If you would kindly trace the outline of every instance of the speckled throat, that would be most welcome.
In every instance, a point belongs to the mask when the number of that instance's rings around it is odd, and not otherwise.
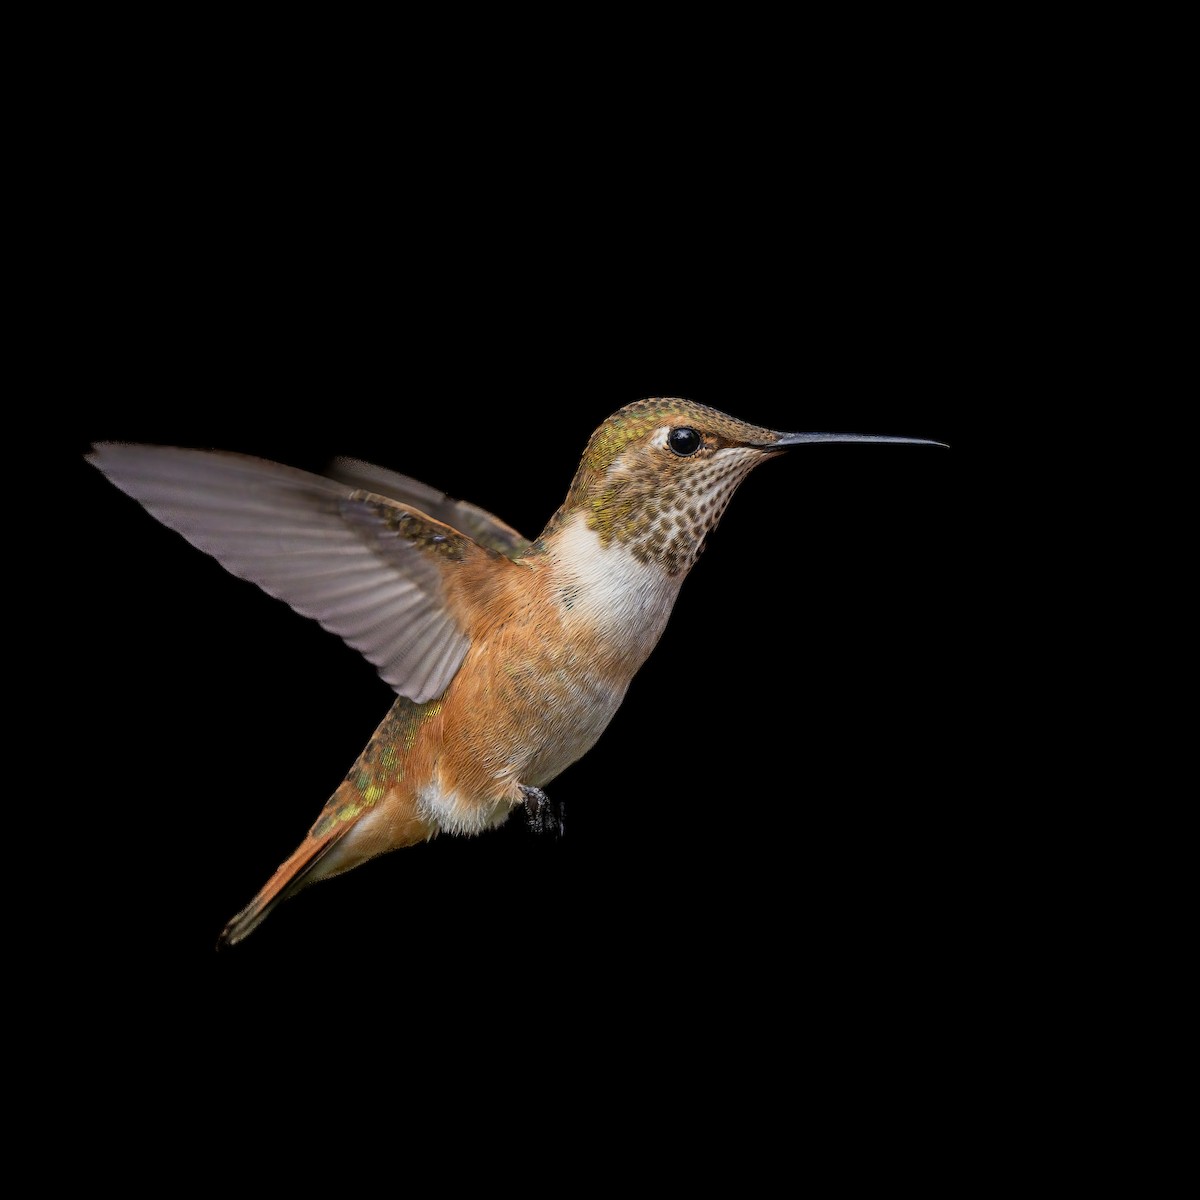
[[[543,543],[573,514],[583,510],[588,527],[596,533],[602,547],[622,544],[641,562],[657,562],[671,577],[689,570],[700,554],[705,536],[717,524],[734,492],[751,469],[771,454],[770,445],[780,437],[775,431],[741,422],[717,410],[679,398],[658,398],[640,401],[621,409],[593,433],[563,505],[551,520],[538,543]],[[667,446],[668,431],[682,426],[698,431],[703,441],[696,455],[681,457]]]

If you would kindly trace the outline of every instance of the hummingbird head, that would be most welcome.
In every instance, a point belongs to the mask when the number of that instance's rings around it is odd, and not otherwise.
[[[845,434],[788,434],[745,423],[710,407],[679,398],[657,398],[638,401],[617,411],[592,434],[563,506],[547,526],[546,535],[580,511],[602,545],[621,544],[642,562],[657,562],[671,577],[690,569],[700,553],[705,536],[717,524],[736,488],[754,467],[796,445],[818,441],[921,442],[921,439]]]

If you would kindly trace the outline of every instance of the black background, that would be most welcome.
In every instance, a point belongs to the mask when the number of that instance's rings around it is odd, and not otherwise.
[[[30,407],[44,429],[42,549],[52,549],[32,601],[54,628],[49,750],[39,753],[66,840],[53,910],[34,907],[25,925],[77,966],[93,1017],[122,1009],[121,1036],[144,1052],[150,1028],[170,1014],[169,1051],[294,1040],[298,1021],[321,1063],[344,1050],[395,1056],[442,1044],[599,1045],[621,1030],[682,1069],[698,1053],[795,1069],[814,1049],[857,1070],[877,1058],[912,1072],[923,1044],[953,1042],[988,979],[976,951],[994,910],[979,881],[994,869],[994,820],[961,756],[975,734],[975,665],[988,634],[974,615],[972,449],[1009,390],[1007,347],[1019,328],[1000,287],[1012,245],[985,110],[898,67],[880,49],[828,89],[768,81],[737,112],[660,94],[637,152],[609,141],[601,114],[559,130],[479,119],[438,135],[410,114],[394,129],[324,119],[320,104],[215,108],[211,91],[148,115],[144,93],[95,113],[79,107],[63,152],[78,190],[54,197],[55,258],[38,291],[51,341]],[[568,814],[562,841],[533,836],[519,819],[476,839],[445,838],[383,858],[288,901],[243,945],[217,953],[216,935],[294,847],[389,707],[390,692],[352,650],[188,546],[82,463],[92,440],[151,441],[241,451],[316,470],[336,453],[368,459],[477,502],[532,537],[561,502],[590,431],[619,405],[650,395],[681,395],[776,429],[871,432],[935,438],[953,447],[812,446],[762,466],[744,483],[687,582],[664,636],[597,747],[549,786]],[[87,1052],[113,1051],[89,1022]],[[70,625],[49,610],[68,597]]]

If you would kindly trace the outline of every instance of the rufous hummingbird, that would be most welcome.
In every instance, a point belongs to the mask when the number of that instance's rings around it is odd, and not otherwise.
[[[591,748],[616,713],[634,676],[661,637],[683,581],[738,486],[754,467],[794,446],[818,442],[881,442],[944,445],[918,438],[826,433],[779,433],[680,398],[655,398],[623,406],[593,432],[563,503],[532,542],[494,515],[402,475],[355,460],[336,459],[324,476],[244,455],[140,444],[98,443],[87,457],[115,485],[234,574],[257,584],[359,649],[397,694],[396,701],[297,849],[219,935],[219,945],[241,942],[281,902],[309,884],[342,873],[378,855],[449,833],[474,834],[501,824],[519,807],[537,828],[560,831],[558,809],[541,789]]]

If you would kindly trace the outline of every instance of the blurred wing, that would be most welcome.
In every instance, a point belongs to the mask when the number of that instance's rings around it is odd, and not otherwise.
[[[411,478],[356,459],[339,457],[334,459],[327,470],[329,477],[357,489],[362,489],[410,505],[467,534],[478,543],[510,558],[516,558],[530,546],[530,541],[510,526],[482,508],[465,501],[456,500],[429,486]]]
[[[468,639],[446,604],[445,578],[465,561],[491,552],[460,532],[413,507],[305,472],[248,456],[147,445],[104,443],[96,445],[88,459],[114,484],[142,504],[154,517],[218,560],[231,573],[251,581],[344,639],[375,665],[383,679],[399,693],[420,703],[440,695],[457,671],[468,648]]]

